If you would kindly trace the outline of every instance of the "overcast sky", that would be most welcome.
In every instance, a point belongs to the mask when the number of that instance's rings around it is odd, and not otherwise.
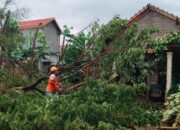
[[[150,3],[156,6],[177,16],[180,16],[180,0],[16,0],[16,6],[18,7],[29,8],[29,17],[26,19],[38,19],[43,18],[54,17],[57,21],[59,25],[62,29],[63,25],[65,25],[74,27],[74,32],[77,32],[89,24],[98,19],[99,19],[101,23],[107,23],[113,16],[118,15],[122,18],[130,19],[129,18],[135,13],[143,7]]]

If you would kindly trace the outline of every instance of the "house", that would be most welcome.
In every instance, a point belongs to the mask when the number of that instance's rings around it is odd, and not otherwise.
[[[153,5],[149,4],[145,7],[144,7],[139,11],[132,16],[128,22],[128,25],[133,25],[131,24],[136,23],[138,27],[139,31],[140,30],[146,27],[153,26],[157,28],[160,31],[153,36],[155,37],[159,37],[171,32],[178,32],[176,31],[180,30],[180,19],[179,17],[174,15],[159,8]]]
[[[29,37],[30,35],[34,36],[36,31],[38,28],[42,30],[46,36],[47,43],[49,48],[48,51],[56,53],[56,55],[46,57],[46,58],[44,61],[43,59],[38,63],[38,67],[40,71],[45,72],[47,72],[49,67],[49,66],[53,64],[53,65],[57,64],[57,63],[59,59],[59,55],[60,47],[59,48],[60,38],[61,30],[56,21],[55,18],[48,18],[44,19],[32,20],[19,22],[19,29],[25,37]]]
[[[160,31],[153,35],[153,38],[155,38],[163,36],[168,33],[180,31],[180,17],[176,16],[157,7],[153,5],[149,4],[147,6],[143,8],[132,16],[128,22],[128,24],[129,26],[135,23],[137,24],[138,30],[141,30],[146,27],[153,26],[155,27]],[[151,86],[156,86],[160,85],[164,86],[166,93],[168,92],[172,85],[172,76],[175,71],[179,73],[180,73],[180,61],[179,57],[180,53],[180,47],[177,43],[176,45],[170,47],[171,49],[166,50],[167,56],[167,62],[166,69],[167,67],[165,78],[160,77],[158,74],[158,72],[156,72],[148,78],[148,84]]]

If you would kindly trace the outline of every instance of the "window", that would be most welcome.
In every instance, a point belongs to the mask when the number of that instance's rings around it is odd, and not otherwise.
[[[43,73],[48,73],[49,72],[49,68],[51,64],[51,62],[49,61],[46,61],[42,62],[42,69]]]

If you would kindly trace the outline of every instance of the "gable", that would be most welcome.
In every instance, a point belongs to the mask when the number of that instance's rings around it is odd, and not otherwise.
[[[167,26],[175,27],[176,29],[177,25],[176,21],[175,21],[164,16],[154,11],[149,11],[148,13],[141,18],[136,21],[136,24],[137,22],[138,26],[145,27],[149,26],[160,27],[159,29],[164,28],[162,27],[167,28]]]
[[[132,16],[128,22],[128,24],[129,26],[136,22],[140,19],[145,16],[149,13],[152,12],[152,11],[157,13],[174,21],[178,24],[180,23],[180,19],[179,17],[174,15],[159,8],[153,5],[149,4],[145,7],[144,7]]]
[[[136,23],[138,27],[138,30],[143,30],[141,29],[149,27],[151,26],[155,27],[160,31],[154,35],[154,37],[166,35],[165,34],[172,32],[175,32],[179,30],[180,30],[179,17],[174,16],[174,15],[164,11],[154,6],[150,5],[146,6],[148,7],[145,7],[137,13],[128,21],[128,25],[130,26],[131,24]]]

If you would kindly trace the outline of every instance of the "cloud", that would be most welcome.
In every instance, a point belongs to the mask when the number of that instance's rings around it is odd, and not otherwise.
[[[129,19],[135,13],[143,7],[150,3],[157,6],[162,9],[169,12],[174,14],[180,16],[180,9],[179,11],[180,4],[179,0],[16,0],[16,3],[18,7],[23,7],[30,8],[30,12],[29,19],[34,19],[51,17],[55,17],[60,26],[61,27],[66,24],[68,26],[73,26],[74,28],[74,32],[78,31],[89,24],[90,23],[98,19],[100,19],[101,23],[105,23],[109,21],[112,17],[116,15],[120,15],[120,17]]]

